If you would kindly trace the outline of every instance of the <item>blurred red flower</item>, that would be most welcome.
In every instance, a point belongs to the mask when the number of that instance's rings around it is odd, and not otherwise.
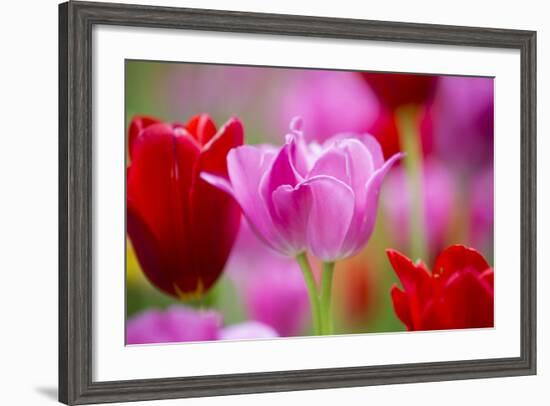
[[[494,322],[494,298],[493,284],[494,272],[481,254],[474,249],[459,245],[453,245],[442,252],[436,260],[434,268],[431,274],[421,261],[414,263],[407,257],[394,250],[386,250],[390,262],[401,282],[403,290],[394,285],[391,291],[394,309],[398,318],[405,324],[408,330],[433,330],[471,328],[492,327]]]
[[[395,117],[392,111],[386,108],[381,108],[378,117],[369,128],[368,132],[374,136],[380,143],[385,159],[389,159],[394,154],[403,151]],[[432,123],[432,112],[428,109],[423,112],[419,118],[419,135],[421,139],[422,152],[424,156],[431,154],[433,147],[433,143],[434,137]],[[402,161],[395,164],[402,165]]]
[[[127,170],[127,231],[143,271],[152,284],[166,293],[179,298],[198,296],[210,288],[221,274],[237,234],[240,218],[240,209],[231,197],[202,180],[199,176],[201,170],[227,177],[226,156],[230,149],[243,143],[243,127],[238,119],[233,118],[218,130],[209,115],[203,114],[194,117],[186,124],[162,122],[154,118],[139,116],[132,120],[129,130],[129,151],[131,162]]]
[[[414,104],[423,104],[430,100],[435,91],[437,80],[437,76],[431,75],[392,73],[360,72],[364,80],[366,80],[381,102],[389,108],[393,110],[403,105]]]

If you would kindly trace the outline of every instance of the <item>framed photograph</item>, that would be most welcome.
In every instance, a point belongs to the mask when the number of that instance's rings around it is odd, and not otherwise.
[[[524,375],[536,374],[536,71],[536,32],[527,31],[69,1],[59,6],[59,313],[59,400],[67,405]]]

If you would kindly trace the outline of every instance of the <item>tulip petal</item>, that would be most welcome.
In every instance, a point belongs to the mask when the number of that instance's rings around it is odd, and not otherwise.
[[[335,178],[327,176],[317,176],[303,181],[302,185],[308,185],[312,193],[312,202],[308,220],[307,240],[309,251],[323,261],[332,261],[341,257],[341,248],[353,217],[355,196],[351,188],[346,184]]]
[[[192,251],[185,242],[190,238],[190,209],[189,192],[194,181],[194,173],[199,151],[195,141],[185,130],[175,132],[170,125],[159,123],[148,127],[134,140],[132,165],[128,168],[127,183],[127,199],[132,205],[133,214],[141,220],[157,244],[158,256],[163,260],[157,263],[160,269],[144,269],[150,262],[141,263],[145,273],[153,280],[152,273],[164,273],[169,280],[176,282],[176,275],[185,274],[185,278],[190,281],[188,285],[176,287],[182,291],[195,288],[200,270],[192,266]],[[156,285],[168,293],[174,294],[174,288],[167,288],[163,282]],[[130,231],[129,236],[134,244],[136,236]],[[187,271],[182,273],[182,268]]]
[[[203,148],[199,160],[199,172],[202,171],[227,176],[227,154],[231,149],[242,145],[244,140],[244,131],[241,121],[233,117],[224,125],[220,129],[209,141]]]
[[[386,251],[388,258],[402,285],[405,292],[412,293],[419,291],[422,293],[428,294],[429,292],[428,287],[430,283],[430,274],[424,266],[416,266],[409,258],[395,250],[387,249]]]
[[[208,143],[212,137],[216,134],[216,127],[210,116],[207,114],[201,114],[191,118],[187,123],[185,127],[193,137],[197,140],[200,145],[204,145]]]
[[[374,137],[368,134],[366,134],[361,137],[361,140],[366,147],[369,151],[371,155],[373,162],[375,169],[381,168],[384,163],[384,157],[382,148],[378,140]]]
[[[444,250],[437,258],[432,272],[438,275],[444,280],[458,271],[465,269],[471,269],[481,273],[490,268],[490,266],[482,255],[474,249],[461,245],[453,245]]]
[[[133,201],[137,211],[161,245],[168,246],[173,239],[171,235],[181,227],[180,220],[188,213],[188,198],[185,194],[190,188],[192,182],[194,167],[199,151],[195,144],[186,133],[176,137],[170,126],[163,124],[154,124],[145,129],[138,138],[134,139],[132,163],[128,170],[127,185],[127,191],[128,199]]]
[[[414,330],[414,326],[413,324],[408,301],[408,296],[395,285],[393,285],[391,289],[391,296],[394,310],[398,318],[404,323],[408,330]]]
[[[271,198],[274,191],[281,185],[289,185],[293,188],[302,179],[294,167],[292,158],[296,151],[296,143],[292,140],[283,146],[277,154],[272,162],[271,166],[266,172],[260,184],[260,192],[263,199],[271,214],[273,214],[273,206]]]
[[[223,191],[234,198],[235,198],[234,194],[233,189],[230,183],[226,178],[208,173],[209,172],[200,172],[199,176],[203,180],[217,188]]]
[[[343,248],[348,256],[357,253],[368,241],[374,229],[379,198],[380,191],[384,178],[395,162],[396,162],[404,156],[403,154],[395,154],[378,169],[372,175],[364,188],[366,190],[364,201],[357,205],[356,212],[351,226],[346,237]]]
[[[431,275],[422,263],[415,264],[407,257],[395,250],[388,249],[386,251],[391,264],[403,287],[404,294],[406,294],[408,303],[410,323],[406,325],[415,330],[430,329],[426,320],[430,320],[429,326],[436,325],[433,321],[434,315],[426,313],[433,311],[433,306],[430,305],[433,293]]]
[[[263,199],[259,197],[260,189],[260,184],[265,181],[264,179],[275,158],[275,154],[264,148],[259,148],[245,145],[231,150],[228,155],[227,160],[229,177],[231,182],[232,194],[239,204],[249,224],[259,238],[270,247],[281,252],[285,252],[289,247],[280,236],[273,223],[270,212]]]
[[[132,119],[130,124],[129,131],[128,148],[131,157],[132,155],[133,145],[135,140],[141,133],[144,129],[152,125],[160,122],[159,120],[153,117],[147,116],[137,116]]]
[[[366,204],[366,199],[367,191],[365,187],[375,170],[375,166],[373,156],[367,147],[363,143],[358,140],[353,138],[349,138],[341,141],[338,143],[338,147],[345,152],[347,160],[347,170],[349,173],[349,184],[354,191],[356,198],[356,208],[360,208]],[[356,214],[361,213],[358,209]]]
[[[480,280],[478,274],[475,270],[470,268],[461,272],[457,272],[450,276],[444,291],[444,300],[441,305],[446,316],[445,322],[449,328],[474,328],[493,327],[494,323],[494,309],[493,290]]]
[[[351,186],[350,172],[348,158],[345,151],[337,147],[333,146],[326,150],[316,161],[308,176],[309,178],[322,175],[333,177],[339,180],[347,185]]]
[[[172,281],[169,274],[162,271],[166,268],[163,263],[163,253],[151,231],[143,221],[141,217],[137,214],[137,210],[130,199],[127,203],[127,214],[126,218],[127,228],[127,232],[132,242],[133,248],[141,266],[142,271],[153,285],[170,294],[176,295]]]
[[[293,249],[292,256],[296,255],[304,250],[306,246],[306,242],[308,219],[308,215],[311,208],[312,200],[312,195],[311,191],[307,185],[299,185],[295,188],[289,185],[282,185],[273,192],[272,199],[274,210],[274,223],[278,228],[281,235],[290,244]]]
[[[200,274],[195,277],[195,291],[205,290],[212,286],[221,273],[236,238],[240,220],[240,209],[234,199],[226,193],[205,181],[200,175],[202,171],[227,177],[227,167],[226,158],[229,151],[233,148],[243,144],[244,132],[241,122],[237,119],[230,119],[203,148],[199,156],[196,167],[196,174],[190,194],[190,206],[189,233],[194,237],[188,242],[194,258],[194,266]],[[209,136],[213,124],[208,116],[202,115],[196,121],[199,138]],[[187,287],[192,281],[184,281],[190,273],[181,273],[177,283]]]
[[[487,285],[489,287],[494,290],[494,269],[490,268],[486,270],[479,276],[480,280],[484,281]]]

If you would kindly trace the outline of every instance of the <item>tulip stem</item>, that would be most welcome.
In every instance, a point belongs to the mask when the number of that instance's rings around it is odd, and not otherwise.
[[[404,162],[411,202],[409,232],[409,240],[411,253],[411,257],[415,260],[419,259],[426,260],[427,248],[425,230],[425,220],[423,196],[424,196],[423,185],[423,165],[421,136],[419,128],[419,122],[420,110],[415,106],[403,106],[396,111],[396,120],[403,150],[406,152],[407,156]]]
[[[321,322],[322,334],[332,334],[333,330],[332,318],[331,311],[331,303],[332,289],[333,275],[335,264],[335,262],[324,262],[323,265],[322,279],[320,301]]]
[[[311,311],[314,334],[318,335],[322,334],[321,326],[320,311],[319,297],[318,297],[316,284],[310,264],[307,257],[306,252],[297,255],[296,259],[302,271],[307,288],[310,302]]]

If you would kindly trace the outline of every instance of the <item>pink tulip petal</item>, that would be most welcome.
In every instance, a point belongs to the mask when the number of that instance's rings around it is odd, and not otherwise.
[[[343,150],[337,147],[333,146],[328,149],[318,158],[308,176],[310,178],[322,175],[333,177],[350,186],[350,175],[349,171],[348,158]]]
[[[340,141],[338,144],[338,148],[344,151],[346,155],[350,180],[348,184],[352,187],[356,195],[356,205],[362,205],[365,203],[366,193],[364,186],[373,174],[376,168],[371,151],[362,143],[358,139],[350,138]]]
[[[309,214],[307,235],[308,247],[311,253],[320,259],[325,261],[339,259],[341,248],[353,217],[355,196],[351,188],[339,180],[335,178],[327,176],[316,176],[303,182],[302,185],[308,185],[312,192],[312,206]]]
[[[377,170],[374,173],[365,186],[366,194],[364,203],[359,205],[355,214],[354,221],[348,232],[343,247],[347,257],[356,253],[366,244],[372,233],[375,224],[380,190],[385,176],[395,162],[402,158],[404,154],[400,153],[394,155]]]
[[[289,185],[293,187],[302,180],[303,180],[294,167],[292,158],[296,150],[296,143],[292,140],[283,146],[273,160],[271,165],[265,174],[259,185],[261,195],[271,213],[273,213],[273,207],[271,197],[274,191],[281,185]]]
[[[234,197],[240,205],[244,214],[252,228],[261,239],[272,248],[282,252],[289,251],[289,244],[282,239],[274,225],[269,210],[264,201],[259,195],[260,185],[265,182],[265,178],[268,174],[268,168],[271,166],[274,159],[274,155],[262,148],[258,148],[251,146],[242,146],[231,150],[228,155],[227,161],[228,165],[228,170]]]
[[[382,149],[380,143],[376,139],[376,138],[368,134],[364,134],[366,135],[361,136],[361,140],[371,154],[374,166],[375,169],[379,169],[384,163],[384,157]]]
[[[274,210],[274,221],[283,237],[290,243],[294,250],[293,255],[297,254],[303,251],[306,246],[306,241],[308,217],[312,202],[312,196],[311,191],[307,185],[300,185],[295,188],[289,185],[282,185],[273,192],[272,198]]]
[[[200,178],[212,185],[225,192],[235,198],[233,189],[231,185],[228,180],[220,176],[214,175],[210,173],[206,172],[200,172]]]

